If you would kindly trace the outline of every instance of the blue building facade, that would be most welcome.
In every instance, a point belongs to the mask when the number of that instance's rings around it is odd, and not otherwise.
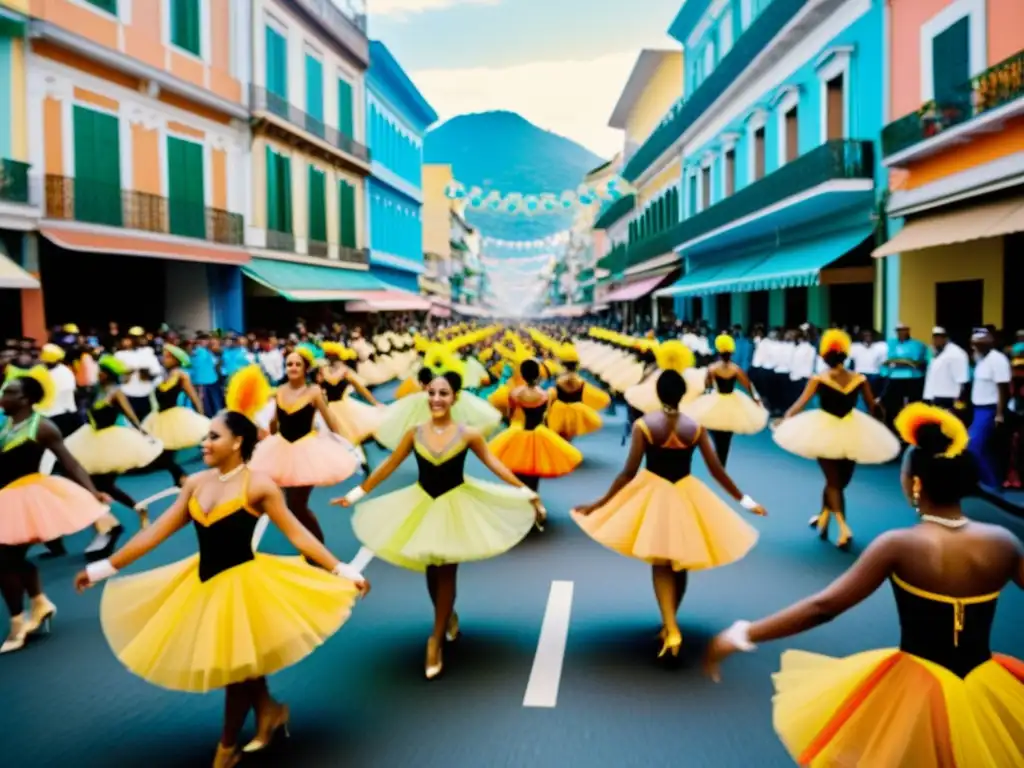
[[[884,0],[686,0],[669,31],[684,47],[684,97],[627,163],[624,176],[638,184],[666,153],[682,157],[679,223],[652,235],[660,247],[678,253],[685,276],[656,295],[674,297],[677,318],[704,318],[719,329],[733,323],[792,327],[806,321],[825,326],[831,321],[866,327],[880,324],[877,313],[883,291],[872,256],[880,191],[886,187],[877,146],[884,115]]]
[[[383,43],[370,41],[370,65],[366,78],[366,129],[372,160],[371,174],[367,184],[367,230],[370,234],[371,270],[379,279],[399,289],[418,293],[418,276],[423,270],[422,226],[421,211],[423,198],[422,193],[423,138],[426,131],[437,119],[437,115]]]

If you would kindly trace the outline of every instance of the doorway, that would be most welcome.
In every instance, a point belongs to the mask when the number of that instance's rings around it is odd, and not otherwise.
[[[1021,286],[1024,286],[1024,233],[1015,233],[1004,238],[1003,275],[1003,320],[1002,327],[1004,343],[1012,343],[1018,330],[1024,329],[1024,303],[1021,299]]]
[[[937,283],[935,289],[935,309],[936,324],[946,329],[950,339],[965,349],[969,349],[972,330],[982,325],[983,321],[984,291],[984,280],[974,280],[943,282]]]

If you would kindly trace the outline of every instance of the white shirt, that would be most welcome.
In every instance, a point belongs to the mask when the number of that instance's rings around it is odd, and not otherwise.
[[[285,375],[285,369],[284,356],[280,349],[271,349],[271,350],[259,353],[259,362],[264,371],[273,382],[281,381]]]
[[[752,368],[765,368],[765,360],[767,353],[768,343],[767,336],[754,340],[754,351],[752,356],[751,365]]]
[[[153,391],[163,371],[153,349],[147,346],[133,349],[125,349],[115,352],[115,358],[124,363],[132,372],[127,383],[123,384],[122,390],[126,396],[136,398],[149,396]],[[142,380],[137,371],[148,371],[152,378],[148,381]]]
[[[693,333],[687,333],[682,336],[682,342],[694,353],[700,355],[706,355],[710,354],[710,348],[706,338]]]
[[[850,354],[850,359],[853,369],[859,373],[866,375],[876,375],[880,373],[881,366],[888,356],[888,348],[886,342],[875,342],[869,345],[859,342],[855,342],[851,345]]]
[[[815,371],[815,364],[818,356],[815,347],[808,342],[804,341],[794,346],[790,364],[790,380],[797,381],[811,378]]]
[[[768,371],[774,371],[778,362],[778,354],[780,343],[777,339],[773,339],[769,337],[765,337],[759,346],[763,351],[761,362],[761,367]]]
[[[796,349],[796,345],[790,341],[777,342],[773,356],[775,363],[774,371],[778,374],[783,374],[788,375],[792,369],[794,354]]]
[[[1007,384],[1011,381],[1012,373],[1009,360],[1003,353],[993,349],[983,358],[976,363],[974,371],[974,380],[972,385],[971,402],[976,406],[994,406],[998,404],[999,398],[999,384]]]
[[[49,372],[56,391],[56,395],[53,406],[42,414],[47,417],[53,417],[68,413],[73,413],[77,411],[77,404],[75,398],[77,383],[75,376],[68,366],[62,363],[53,367]]]
[[[925,374],[923,400],[929,401],[939,398],[948,398],[959,399],[962,385],[970,381],[970,362],[967,353],[956,344],[949,342],[929,363]]]

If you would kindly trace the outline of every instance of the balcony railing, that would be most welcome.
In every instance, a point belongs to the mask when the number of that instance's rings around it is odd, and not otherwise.
[[[631,194],[616,200],[601,212],[594,225],[594,229],[608,229],[633,209],[635,202],[635,196]]]
[[[333,147],[366,163],[370,163],[370,153],[368,148],[335,128],[324,124],[320,119],[306,113],[290,103],[288,99],[268,91],[264,88],[254,85],[250,88],[251,110],[269,112],[308,133],[324,141]]]
[[[939,101],[933,100],[926,103],[916,112],[890,123],[882,130],[882,144],[883,156],[889,157],[952,128],[966,123],[984,114],[1024,97],[1024,50],[1015,54],[962,84],[950,97]]]
[[[0,201],[27,204],[29,200],[29,185],[28,176],[29,164],[9,159],[0,159]]]
[[[716,67],[681,105],[673,105],[668,116],[652,133],[624,167],[623,176],[633,182],[664,153],[721,95],[747,68],[761,52],[803,8],[811,0],[774,0],[758,16],[736,41],[734,45]]]
[[[307,251],[309,256],[327,257],[329,247],[327,242],[315,240],[309,240],[307,246]]]
[[[796,195],[828,182],[838,180],[872,180],[874,176],[874,147],[871,141],[845,140],[833,140],[816,148],[674,226],[655,235],[629,244],[628,264],[632,266],[667,253],[678,246]]]
[[[76,178],[49,175],[45,176],[45,214],[47,218],[69,220],[120,227],[148,232],[186,236],[228,245],[244,245],[244,224],[242,215],[193,203],[130,190],[124,190],[117,186],[94,182],[84,183],[81,189],[76,189]]]
[[[598,262],[598,268],[606,270],[613,276],[620,275],[624,272],[627,266],[628,249],[625,243],[616,246]]]
[[[266,247],[269,249],[282,251],[291,253],[295,253],[295,239],[293,233],[289,232],[283,232],[271,229],[266,230]]]

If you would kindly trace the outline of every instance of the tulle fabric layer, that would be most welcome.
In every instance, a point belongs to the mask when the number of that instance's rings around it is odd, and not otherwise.
[[[684,407],[683,412],[702,425],[705,429],[743,434],[755,434],[763,430],[767,425],[769,415],[766,409],[760,406],[751,398],[743,392],[736,391],[726,394],[714,392],[703,395]]]
[[[898,456],[900,449],[899,441],[885,425],[861,411],[853,410],[846,417],[838,418],[818,409],[803,412],[782,422],[774,431],[774,441],[785,450],[805,458],[816,459],[850,460],[862,464],[882,464],[890,461]]]
[[[599,431],[603,423],[601,417],[594,408],[582,402],[567,403],[555,400],[551,403],[547,415],[547,422],[550,429],[558,435],[570,440],[576,437]]]
[[[578,450],[548,427],[540,426],[532,430],[525,430],[521,425],[512,425],[493,439],[489,445],[491,452],[513,473],[530,477],[551,478],[567,475],[579,466],[584,457]]]
[[[783,652],[780,671],[774,675],[774,728],[798,765],[814,768],[843,768],[853,766],[888,768],[1021,768],[1024,764],[1024,662],[998,656],[973,670],[963,680],[939,665],[894,649],[882,649],[839,658],[800,651]]]
[[[359,445],[373,436],[383,422],[386,409],[384,406],[373,406],[358,400],[350,395],[345,395],[341,400],[330,402],[329,407],[337,419],[344,438],[354,445]]]
[[[399,567],[422,572],[429,566],[484,560],[502,554],[518,544],[529,532],[535,521],[535,512],[530,500],[532,494],[526,489],[486,482],[467,477],[463,484],[435,499],[416,484],[359,504],[353,516],[353,527],[356,537],[380,559]]]
[[[90,493],[77,484],[65,478],[40,474],[32,474],[17,480],[0,489],[0,544],[15,545],[45,542],[76,533],[92,525],[110,510]]]
[[[657,395],[657,381],[661,374],[660,370],[650,375],[644,381],[625,390],[624,398],[629,405],[642,413],[647,414],[661,410],[663,406]],[[694,402],[702,396],[705,390],[706,380],[706,369],[691,368],[684,370],[682,375],[686,386],[686,391],[680,404],[682,407]]]
[[[360,463],[352,446],[332,434],[315,432],[294,442],[289,442],[277,433],[266,438],[257,445],[250,463],[251,470],[267,473],[279,487],[312,487],[331,486],[345,481],[359,469]]]
[[[229,569],[202,583],[198,577],[199,555],[143,573],[110,580],[103,591],[100,609],[102,627],[108,643],[120,662],[136,675],[156,685],[172,690],[200,693],[271,674],[292,665],[309,655],[344,624],[358,595],[354,583],[307,564],[302,558],[256,554],[254,560]]]
[[[96,430],[86,423],[65,440],[65,446],[89,475],[120,474],[132,470],[146,467],[153,463],[164,451],[164,445],[154,438],[149,437],[132,428],[117,426]]]
[[[511,386],[507,383],[500,386],[487,397],[487,403],[500,412],[504,413],[508,411],[509,407],[509,397],[511,390]]]
[[[178,406],[159,412],[151,412],[143,422],[143,428],[151,435],[163,443],[165,450],[176,451],[194,447],[200,444],[209,431],[210,419],[188,408]]]
[[[624,392],[631,387],[643,382],[645,365],[639,362],[625,362],[609,369],[602,377],[611,389],[617,392]]]
[[[588,384],[584,384],[583,389],[582,403],[587,406],[597,411],[600,411],[608,408],[611,402],[611,396],[606,392],[598,387]]]
[[[420,392],[422,389],[415,375],[411,375],[403,380],[394,395],[397,400]]]
[[[386,407],[381,423],[375,434],[376,440],[389,450],[395,450],[408,431],[431,420],[427,394],[423,391],[397,401]],[[486,436],[492,434],[502,422],[502,415],[486,401],[469,392],[461,391],[458,396],[451,412],[451,416],[457,423],[479,430]]]
[[[487,371],[481,363],[472,357],[467,357],[464,362],[465,366],[465,373],[462,384],[464,388],[471,389],[475,389],[485,385],[490,382],[490,377]]]
[[[674,484],[646,470],[642,471],[607,503],[585,516],[574,512],[573,519],[595,541],[622,555],[658,565],[670,564],[674,570],[703,570],[730,564],[742,558],[756,545],[759,533],[697,478],[689,476]]]
[[[370,386],[376,386],[384,383],[388,381],[392,378],[392,374],[382,366],[373,361],[367,360],[356,363],[356,372],[358,376]]]

